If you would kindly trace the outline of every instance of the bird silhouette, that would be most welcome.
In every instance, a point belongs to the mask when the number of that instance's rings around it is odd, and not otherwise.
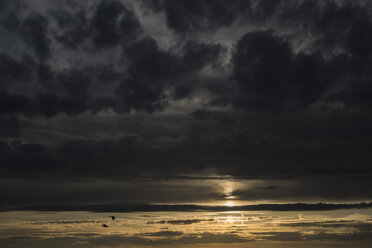
[[[112,218],[112,220],[115,220],[116,217],[114,216],[108,216]]]
[[[101,226],[107,228],[108,226],[107,225],[103,223]]]

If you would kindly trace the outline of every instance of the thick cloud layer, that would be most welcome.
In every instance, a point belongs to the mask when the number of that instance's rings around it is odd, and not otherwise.
[[[372,200],[371,181],[372,172],[368,146],[372,137],[371,127],[372,61],[372,9],[365,1],[308,0],[254,1],[187,0],[132,1],[128,0],[62,1],[58,2],[17,0],[0,2],[0,183],[3,205],[31,205],[35,202],[62,204],[62,197],[72,203],[123,202],[121,195],[129,202],[212,202],[225,200],[230,196],[237,200],[278,201],[368,201]],[[214,179],[227,175],[234,187],[228,187]],[[97,189],[92,185],[101,185],[100,200],[95,200]]]

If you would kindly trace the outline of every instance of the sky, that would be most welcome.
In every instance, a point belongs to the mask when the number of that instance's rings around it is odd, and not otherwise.
[[[364,0],[135,0],[1,0],[0,5],[0,165],[0,243],[4,247],[33,247],[74,244],[89,247],[119,247],[128,237],[134,246],[165,246],[198,244],[202,247],[213,243],[222,247],[299,247],[347,247],[346,239],[356,241],[362,247],[371,241],[372,171],[369,146],[372,135],[370,128],[372,124],[372,5]],[[122,215],[105,233],[117,241],[105,244],[107,237],[98,235],[104,228],[100,226],[108,214]],[[240,229],[219,221],[219,215],[227,216],[233,211],[238,217]],[[142,215],[153,216],[144,223],[132,227],[129,220],[143,221]],[[261,224],[252,224],[248,216],[257,217],[266,216]],[[171,220],[195,220],[183,225],[175,226]],[[135,228],[133,232],[123,232],[121,228]],[[326,244],[327,239],[337,243]]]

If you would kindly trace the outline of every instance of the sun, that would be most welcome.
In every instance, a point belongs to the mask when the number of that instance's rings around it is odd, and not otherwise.
[[[227,201],[225,204],[225,206],[230,207],[235,206],[235,203],[232,201]]]

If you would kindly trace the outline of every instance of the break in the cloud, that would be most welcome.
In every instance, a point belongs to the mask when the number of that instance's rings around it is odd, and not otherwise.
[[[234,1],[164,0],[153,1],[107,0],[84,1],[10,0],[0,2],[0,173],[1,205],[5,207],[51,204],[156,203],[182,203],[221,202],[226,200],[292,202],[359,202],[372,200],[369,146],[370,141],[372,77],[370,72],[372,48],[372,21],[370,4],[364,1],[308,0],[254,1],[238,0]]]

